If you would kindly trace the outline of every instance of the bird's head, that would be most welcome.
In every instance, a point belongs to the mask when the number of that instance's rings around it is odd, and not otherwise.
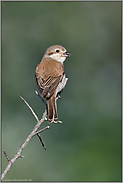
[[[54,46],[50,46],[46,51],[44,55],[44,57],[49,57],[53,59],[58,61],[59,62],[63,63],[65,61],[66,57],[70,56],[71,54],[68,52],[67,51],[63,46],[59,45],[52,45]]]

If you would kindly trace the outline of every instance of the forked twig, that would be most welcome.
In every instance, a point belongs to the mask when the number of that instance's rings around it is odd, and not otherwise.
[[[49,126],[45,127],[44,129],[40,130],[37,132],[37,131],[41,125],[46,119],[47,114],[47,110],[44,111],[46,112],[44,112],[41,120],[40,121],[30,105],[27,103],[25,99],[22,99],[24,98],[20,96],[20,98],[24,101],[27,106],[31,111],[33,115],[37,121],[37,123],[32,131],[25,141],[20,147],[20,148],[16,154],[15,154],[14,158],[10,160],[6,152],[4,151],[3,151],[8,161],[8,164],[1,177],[1,181],[3,181],[4,178],[12,166],[16,161],[18,158],[22,158],[25,157],[21,155],[22,151],[26,146],[32,138],[33,136],[37,135],[39,137],[40,141],[41,142],[43,147],[44,147],[45,150],[47,148],[45,147],[43,142],[39,134],[40,133],[45,130],[49,128]]]

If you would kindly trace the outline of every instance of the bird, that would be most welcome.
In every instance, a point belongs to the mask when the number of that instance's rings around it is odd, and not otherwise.
[[[36,78],[36,83],[37,81],[38,88],[41,94],[41,97],[45,98],[47,100],[48,116],[48,122],[50,123],[54,122],[55,123],[62,123],[62,121],[59,121],[58,118],[57,110],[57,106],[56,102],[59,97],[60,99],[60,94],[64,88],[68,80],[65,75],[65,70],[63,64],[63,63],[66,59],[66,57],[68,57],[71,55],[63,46],[59,45],[52,45],[46,50],[44,55],[40,63],[37,65],[35,74]]]

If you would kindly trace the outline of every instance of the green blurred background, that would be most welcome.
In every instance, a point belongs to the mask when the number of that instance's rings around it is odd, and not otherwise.
[[[63,46],[71,53],[71,57],[66,60],[64,64],[66,75],[69,79],[58,103],[58,108],[59,120],[63,120],[63,124],[50,124],[50,129],[44,131],[41,135],[48,150],[43,149],[37,137],[33,138],[23,151],[24,158],[19,160],[14,164],[4,180],[16,180],[49,181],[122,181],[121,172],[121,32],[121,12],[122,2],[44,2],[38,2],[1,2],[2,16],[2,90],[2,150],[6,150],[10,159],[13,158],[19,147],[25,140],[36,124],[36,121],[28,108],[19,97],[19,94],[26,99],[40,119],[46,107],[35,93],[37,89],[35,78],[35,69],[47,48],[52,45],[59,44]],[[7,165],[7,161],[2,152],[2,173]],[[42,128],[48,125],[47,120],[42,126]]]

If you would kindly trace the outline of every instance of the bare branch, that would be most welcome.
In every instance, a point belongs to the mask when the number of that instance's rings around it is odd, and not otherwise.
[[[25,102],[27,106],[31,111],[33,115],[37,121],[37,123],[32,131],[25,141],[20,147],[20,148],[16,154],[15,155],[13,159],[9,160],[7,153],[4,151],[4,153],[8,161],[8,164],[1,177],[1,181],[3,181],[4,178],[12,166],[16,161],[18,158],[22,158],[25,157],[21,155],[22,151],[26,146],[32,138],[33,136],[37,134],[39,137],[40,137],[40,141],[41,141],[43,145],[41,145],[45,148],[44,144],[39,134],[38,133],[39,133],[45,130],[45,129],[49,129],[48,128],[47,126],[46,128],[41,130],[36,133],[38,129],[41,125],[46,119],[47,114],[47,110],[44,111],[46,112],[44,112],[41,120],[39,120],[37,116],[33,110],[30,106],[26,101],[25,99],[24,99],[20,96],[21,99]]]
[[[6,152],[5,151],[4,149],[3,152],[8,162],[10,161],[10,160]]]

